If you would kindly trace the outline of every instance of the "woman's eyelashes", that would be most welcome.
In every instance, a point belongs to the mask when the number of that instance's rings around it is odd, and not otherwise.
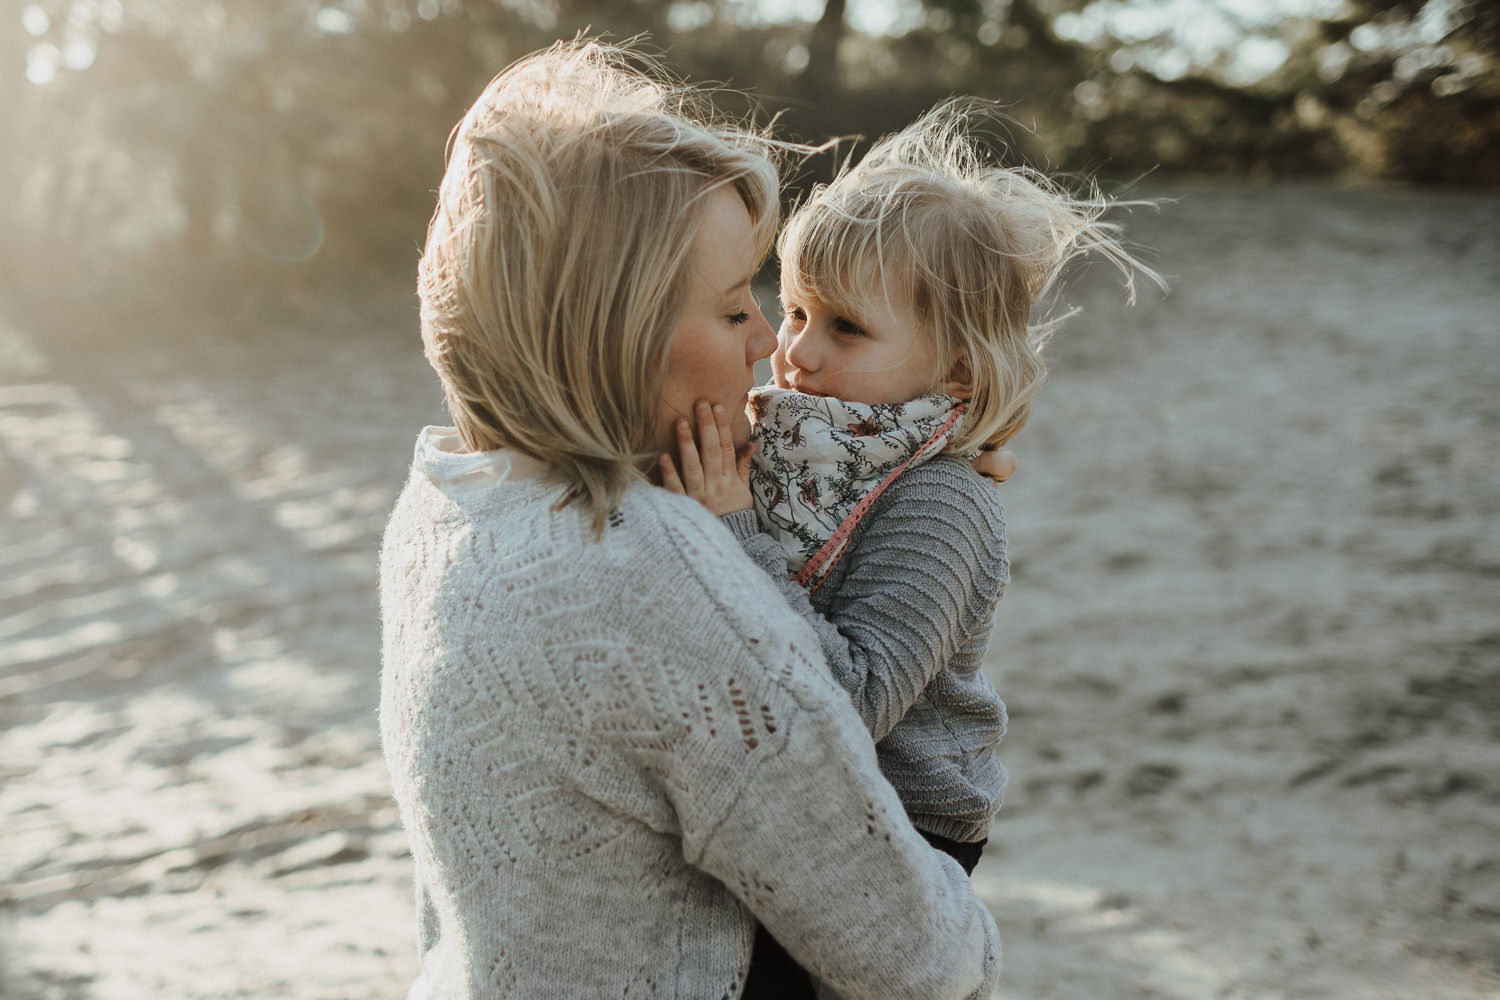
[[[738,326],[747,322],[750,317],[750,313],[743,310],[739,312],[731,315],[727,318],[732,326]]]

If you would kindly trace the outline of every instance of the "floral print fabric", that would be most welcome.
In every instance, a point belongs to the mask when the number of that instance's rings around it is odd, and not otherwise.
[[[943,452],[960,429],[964,403],[944,394],[928,394],[904,403],[863,404],[762,386],[751,392],[750,405],[757,448],[752,460],[750,479],[756,513],[763,528],[780,542],[800,583],[815,588],[839,560],[854,526],[882,489],[905,469]]]

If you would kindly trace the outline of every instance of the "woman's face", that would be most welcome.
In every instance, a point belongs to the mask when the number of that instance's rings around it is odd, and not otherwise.
[[[751,295],[751,283],[758,262],[752,242],[753,223],[741,197],[731,189],[719,189],[709,196],[704,218],[691,246],[688,286],[683,312],[669,347],[666,377],[657,414],[656,431],[659,451],[676,452],[675,422],[682,417],[692,418],[692,408],[699,399],[723,405],[730,415],[736,449],[749,442],[751,427],[746,411],[748,393],[754,383],[753,363],[770,355],[776,346],[776,336]]]

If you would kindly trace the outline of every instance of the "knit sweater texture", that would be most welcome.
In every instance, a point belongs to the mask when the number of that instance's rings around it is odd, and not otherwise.
[[[598,539],[578,505],[556,510],[559,488],[533,475],[452,476],[426,440],[388,525],[381,554],[382,742],[415,867],[421,973],[410,994],[416,998],[545,997],[730,999],[741,992],[757,917],[816,975],[843,998],[985,998],[994,986],[1000,956],[997,930],[957,864],[924,844],[879,768],[867,730],[823,662],[819,640],[716,520],[697,503],[642,484],[629,490]]]
[[[843,556],[820,587],[810,595],[790,578],[783,546],[759,527],[754,511],[739,511],[724,518],[747,552],[782,591],[789,604],[814,629],[832,674],[848,694],[875,741],[881,768],[896,789],[914,824],[921,830],[968,844],[986,838],[1008,777],[995,751],[1007,725],[1005,706],[981,671],[997,603],[1009,578],[1003,508],[994,486],[958,457],[941,456],[903,472],[874,503],[856,529]]]

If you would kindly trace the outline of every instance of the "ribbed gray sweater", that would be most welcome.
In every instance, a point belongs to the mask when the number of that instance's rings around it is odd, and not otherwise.
[[[841,561],[811,596],[789,577],[783,547],[758,527],[753,510],[723,517],[747,552],[779,587],[791,606],[813,627],[833,675],[848,693],[875,741],[880,764],[918,829],[961,842],[983,840],[1001,803],[1007,776],[994,751],[1007,724],[1004,704],[980,671],[997,602],[1009,578],[1003,509],[994,485],[958,458],[943,455],[903,472],[874,503],[852,536]]]
[[[810,970],[845,998],[985,998],[995,984],[1000,946],[993,922],[954,861],[926,847],[879,770],[868,733],[824,665],[816,637],[711,515],[695,502],[643,485],[630,489],[598,541],[581,510],[553,510],[558,490],[530,477],[502,474],[453,490],[420,458],[390,518],[381,555],[383,745],[414,860],[422,972],[412,994],[432,998],[636,997],[714,1000],[739,996],[756,917]]]

